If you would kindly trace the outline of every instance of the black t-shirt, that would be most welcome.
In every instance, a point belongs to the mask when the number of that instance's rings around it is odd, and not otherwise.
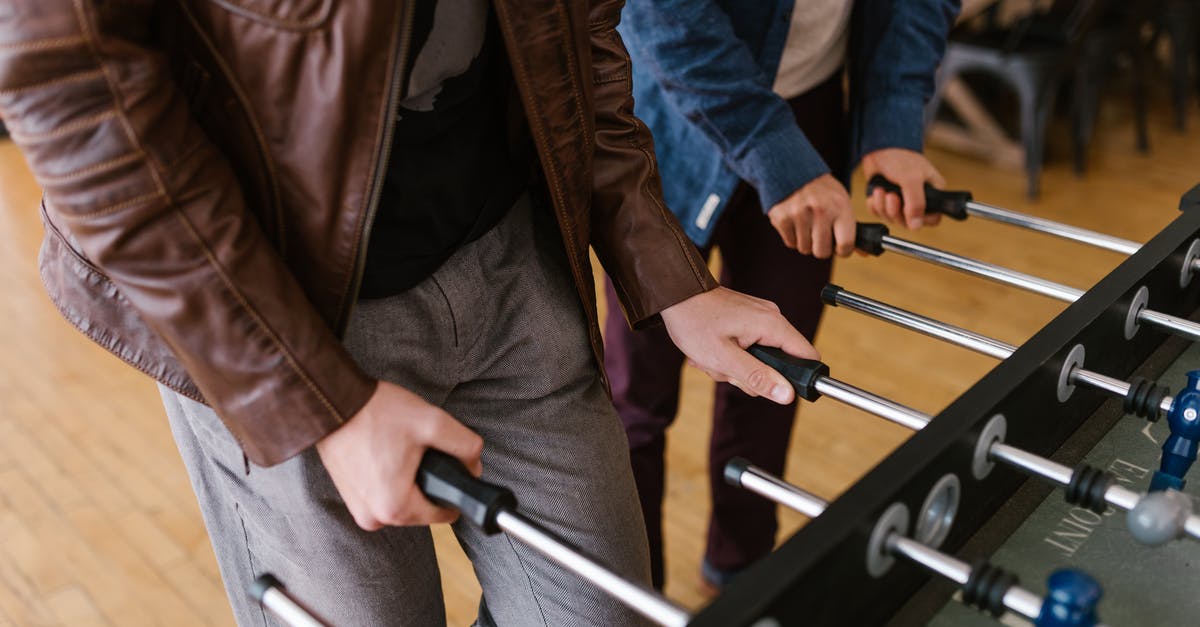
[[[528,184],[531,160],[527,145],[509,146],[509,107],[512,78],[501,39],[488,0],[420,0],[415,8],[407,81],[396,122],[389,163],[369,241],[360,297],[379,298],[401,293],[428,277],[464,244],[478,238],[500,221]]]

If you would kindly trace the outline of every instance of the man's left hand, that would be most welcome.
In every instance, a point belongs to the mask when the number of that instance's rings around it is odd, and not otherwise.
[[[926,215],[924,185],[927,181],[937,188],[945,188],[945,181],[937,170],[923,154],[902,148],[884,148],[869,153],[863,157],[862,162],[865,177],[868,181],[873,175],[880,174],[901,187],[901,194],[889,193],[877,187],[867,200],[868,209],[875,215],[893,223],[903,223],[910,229],[917,230],[923,225],[936,225],[940,220],[940,215]]]
[[[749,354],[746,349],[754,344],[776,347],[795,357],[819,359],[819,355],[809,342],[782,316],[774,303],[720,287],[692,297],[662,311],[661,315],[670,337],[692,364],[705,372],[718,382],[728,381],[752,396],[765,396],[780,404],[789,404],[794,398],[794,389],[782,375]]]

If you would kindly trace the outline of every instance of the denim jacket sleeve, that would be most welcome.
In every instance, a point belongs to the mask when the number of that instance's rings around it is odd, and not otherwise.
[[[854,161],[875,150],[894,147],[919,151],[923,150],[924,108],[934,91],[936,70],[944,54],[948,33],[962,5],[959,0],[890,1],[890,7],[881,7],[882,1],[857,2],[856,11],[864,26],[856,34],[851,54],[860,54],[860,70],[851,80],[857,83],[852,90],[852,100],[858,110]]]
[[[773,76],[767,75],[747,44],[736,35],[726,12],[712,0],[629,0],[623,18],[623,33],[636,61],[643,64],[641,71],[653,77],[661,87],[666,99],[691,125],[717,146],[726,165],[757,191],[765,211],[813,179],[831,171],[796,124],[788,104],[772,91]]]

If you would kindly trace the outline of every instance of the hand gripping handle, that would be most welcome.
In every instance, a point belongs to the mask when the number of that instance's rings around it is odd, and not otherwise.
[[[459,460],[443,452],[429,449],[424,454],[417,473],[417,485],[429,499],[440,506],[453,508],[459,511],[463,517],[479,527],[489,535],[501,531],[496,522],[497,514],[503,509],[515,509],[517,505],[515,497],[507,488],[486,482],[473,476]]]
[[[973,200],[972,194],[968,191],[961,191],[941,190],[925,182],[926,214],[943,214],[955,220],[965,220],[967,216],[967,203]],[[901,187],[880,174],[875,174],[867,183],[866,193],[869,197],[877,187],[891,193],[901,194]]]
[[[793,386],[798,397],[811,402],[817,400],[821,395],[816,388],[817,378],[829,375],[829,366],[819,361],[794,357],[777,348],[755,344],[748,349],[749,353],[764,363],[782,374]]]

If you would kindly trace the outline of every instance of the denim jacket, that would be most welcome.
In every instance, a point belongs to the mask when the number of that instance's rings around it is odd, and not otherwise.
[[[765,211],[829,169],[798,127],[786,102],[772,91],[796,0],[628,0],[619,29],[632,58],[635,112],[653,132],[666,203],[680,219],[690,239],[705,246],[729,198],[742,179],[755,188]],[[847,65],[849,79],[850,169],[867,153],[887,146],[922,151],[923,108],[933,92],[935,71],[944,51],[947,34],[960,8],[960,0],[855,0],[851,18]]]

